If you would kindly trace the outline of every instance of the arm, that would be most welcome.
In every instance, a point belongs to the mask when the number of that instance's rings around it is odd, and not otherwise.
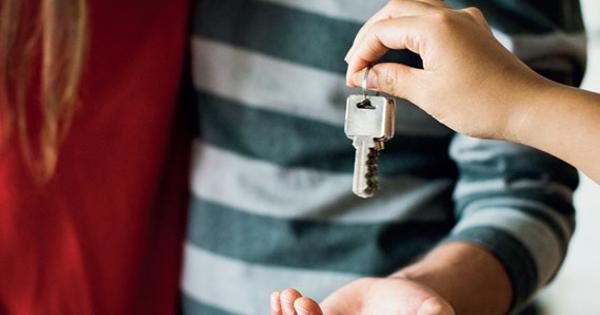
[[[420,54],[424,61],[424,70],[391,63],[375,65],[369,80],[369,86],[388,93],[408,99],[448,126],[462,133],[477,137],[508,140],[532,146],[552,154],[580,168],[596,181],[600,183],[600,165],[593,162],[600,160],[599,132],[600,126],[600,95],[575,89],[550,81],[535,72],[499,43],[493,36],[482,14],[477,9],[449,10],[440,2],[438,6],[417,9],[398,6],[388,8],[391,19],[370,21],[365,27],[347,56],[349,85],[357,86],[362,77],[360,71],[368,64],[376,60],[388,49],[409,49]],[[530,59],[530,65],[543,74],[544,69],[539,69],[539,60],[547,60],[546,64],[568,64],[577,60],[575,68],[582,69],[581,51],[584,39],[573,35],[571,39],[565,39],[568,34],[556,33],[565,40],[553,45],[564,51],[555,51],[553,56],[531,56],[526,48],[519,52]],[[563,81],[573,84],[578,82],[578,77]],[[412,17],[403,16],[411,10]],[[536,51],[546,51],[545,47]]]
[[[458,11],[450,10],[441,2],[427,1],[430,5],[408,1],[397,1],[390,4],[381,15],[389,19],[379,19],[377,15],[364,27],[348,55],[350,86],[358,83],[361,75],[358,71],[379,58],[380,52],[390,48],[406,48],[421,54],[424,70],[391,63],[374,65],[369,85],[399,96],[407,96],[435,117],[452,127],[469,134],[491,138],[504,138],[518,127],[526,134],[536,134],[534,119],[541,116],[533,112],[520,111],[529,106],[533,98],[539,113],[554,104],[553,96],[541,99],[541,91],[557,84],[543,78],[496,41],[481,12],[473,8]],[[461,177],[455,192],[458,223],[449,240],[475,244],[485,250],[501,264],[512,288],[511,309],[518,309],[556,273],[564,257],[573,228],[574,212],[571,202],[571,194],[577,183],[576,171],[559,161],[530,148],[498,141],[480,140],[458,135],[450,152],[459,166]],[[529,14],[539,20],[539,29],[548,28],[552,32],[536,33],[533,26],[513,27],[513,49],[538,72],[568,83],[577,83],[581,78],[583,38],[562,32],[579,30],[577,25],[568,26],[565,21],[577,21],[575,17],[551,22],[544,18],[544,14]],[[509,32],[514,21],[489,10],[497,28]],[[470,278],[479,299],[485,299],[490,292],[481,291],[476,279]],[[569,4],[576,5],[575,1],[549,1],[546,5]],[[519,36],[528,40],[526,49],[518,43]],[[450,303],[456,308],[462,307],[460,299]],[[548,39],[559,41],[547,47]],[[561,41],[577,44],[556,45]],[[452,299],[436,289],[445,299]],[[495,301],[486,300],[494,307]]]
[[[577,167],[598,183],[600,182],[600,94],[594,93],[557,84],[549,84],[546,90],[535,93],[531,93],[532,97],[523,99],[517,117],[509,128],[507,140],[511,140],[537,148],[554,155]]]

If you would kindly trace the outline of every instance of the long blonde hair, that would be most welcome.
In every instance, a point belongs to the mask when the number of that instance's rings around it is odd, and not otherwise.
[[[4,135],[0,143],[6,143],[7,138],[14,138],[18,143],[23,158],[31,170],[34,178],[44,182],[50,179],[55,171],[58,159],[60,145],[71,124],[78,95],[79,84],[83,70],[87,35],[87,4],[85,0],[0,0],[0,135]],[[32,109],[41,113],[40,125],[32,126],[31,107],[27,105],[39,104],[39,108]],[[38,87],[40,91],[31,91],[31,87]],[[39,96],[39,100],[31,95]]]

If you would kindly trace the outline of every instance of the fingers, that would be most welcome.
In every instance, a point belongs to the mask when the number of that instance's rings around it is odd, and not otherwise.
[[[351,87],[357,87],[360,82],[352,79],[356,73],[378,60],[390,49],[408,49],[420,55],[424,62],[424,66],[434,64],[426,61],[432,61],[431,56],[434,50],[431,46],[440,46],[450,31],[460,27],[466,19],[476,23],[485,29],[489,35],[493,37],[492,31],[480,10],[474,7],[467,8],[460,10],[453,10],[440,0],[396,0],[391,2],[366,23],[361,29],[345,59],[348,64],[346,76],[346,84]],[[398,95],[398,91],[395,91],[394,95]]]
[[[376,61],[390,49],[408,49],[419,54],[424,46],[422,42],[425,38],[422,33],[428,31],[427,27],[424,27],[423,21],[418,17],[403,17],[401,18],[391,19],[380,21],[373,25],[363,39],[355,44],[355,50],[348,60],[347,79],[347,84],[353,88],[359,85],[354,83],[350,79],[356,72],[360,71],[370,64]]]
[[[281,292],[276,291],[272,293],[270,298],[271,310],[271,315],[324,315],[318,303],[307,297],[302,297],[301,293],[294,289],[289,288]]]
[[[420,91],[419,87],[420,81],[421,70],[400,64],[394,63],[382,63],[374,66],[369,73],[369,76],[367,80],[367,88],[371,89],[411,101],[415,101],[415,95]],[[358,72],[351,77],[352,84],[359,85],[363,78],[364,72]]]
[[[281,306],[280,295],[280,291],[276,291],[271,294],[270,299],[270,303],[271,315],[283,315]]]
[[[297,315],[297,312],[295,310],[294,306],[294,302],[298,299],[302,297],[302,295],[297,290],[289,288],[281,292],[280,297],[281,308],[283,312],[283,315]]]
[[[367,81],[367,88],[371,89],[401,98],[407,99],[412,101],[414,97],[413,94],[419,91],[420,73],[422,70],[413,68],[405,65],[393,63],[383,63],[374,65],[369,74]],[[364,72],[356,72],[351,78],[352,85],[359,86],[363,78]]]
[[[361,27],[356,36],[352,46],[348,51],[344,59],[349,59],[354,52],[356,43],[362,40],[364,36],[372,25],[383,20],[406,16],[414,16],[434,13],[441,8],[448,8],[448,6],[443,2],[439,0],[396,0],[390,2],[374,15]]]
[[[315,301],[311,299],[306,297],[304,297],[297,299],[294,303],[294,307],[298,315],[323,315],[323,311],[322,313],[320,306]]]

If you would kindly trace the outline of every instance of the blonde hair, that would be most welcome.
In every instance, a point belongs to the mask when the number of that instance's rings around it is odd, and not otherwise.
[[[34,178],[43,182],[49,180],[54,173],[57,165],[60,145],[71,124],[78,95],[79,84],[83,69],[87,35],[87,4],[85,0],[41,0],[37,1],[19,0],[0,0],[0,128],[0,134],[5,136],[2,142],[6,143],[7,138],[14,138],[18,142],[21,153]],[[39,125],[31,126],[33,120],[31,116],[32,110],[28,104],[38,104],[39,108],[32,108],[41,114]],[[39,91],[31,91],[31,86],[36,86],[39,81]],[[40,95],[38,100],[31,95]]]

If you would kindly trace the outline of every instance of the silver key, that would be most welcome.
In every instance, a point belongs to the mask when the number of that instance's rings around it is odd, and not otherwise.
[[[377,181],[378,168],[377,159],[380,151],[384,146],[384,142],[392,138],[394,134],[395,124],[395,101],[382,96],[371,96],[364,94],[362,95],[352,95],[348,97],[346,106],[345,127],[345,132],[347,137],[353,140],[353,145],[356,150],[353,184],[353,192],[358,196],[364,198],[372,197],[378,188],[378,179]]]

